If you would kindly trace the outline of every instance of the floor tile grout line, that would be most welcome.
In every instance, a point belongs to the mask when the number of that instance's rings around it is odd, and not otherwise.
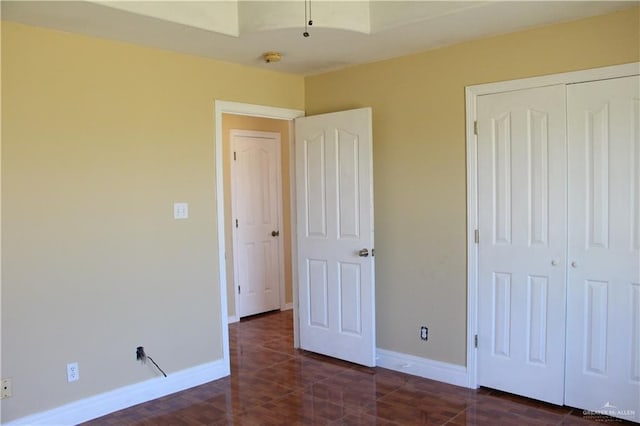
[[[455,420],[455,419],[469,410],[470,406],[467,406],[455,415],[442,424],[443,426],[450,423]]]

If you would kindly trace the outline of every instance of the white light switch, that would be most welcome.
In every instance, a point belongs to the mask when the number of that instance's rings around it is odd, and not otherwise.
[[[187,219],[188,217],[188,203],[174,203],[174,219]]]

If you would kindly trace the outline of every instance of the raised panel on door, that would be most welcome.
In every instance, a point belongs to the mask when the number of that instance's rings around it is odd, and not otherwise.
[[[553,86],[478,97],[478,203],[479,207],[478,362],[478,381],[480,385],[555,403],[562,403],[564,391],[565,268],[566,264],[566,158],[564,86]]]
[[[640,283],[640,249],[638,229],[640,219],[640,76],[569,85],[567,98],[568,114],[569,180],[569,256],[567,306],[567,333],[566,404],[587,410],[599,411],[628,420],[640,421],[640,302],[638,290]]]
[[[360,263],[340,262],[338,268],[339,323],[339,331],[344,334],[349,334],[355,337],[362,337],[362,322],[361,313],[363,301],[362,296],[361,267]]]
[[[306,322],[312,326],[321,328],[328,329],[329,325],[328,316],[329,312],[328,299],[328,265],[326,260],[307,259],[306,280],[308,284],[308,289],[305,300],[303,304],[307,309],[307,314]]]
[[[327,214],[326,171],[327,167],[326,160],[326,154],[325,137],[324,133],[317,133],[304,140],[301,147],[303,160],[304,184],[303,191],[301,195],[305,203],[303,210],[304,214],[305,233],[306,237],[313,238],[327,238]]]
[[[360,176],[359,161],[360,140],[359,135],[349,132],[343,129],[338,129],[335,134],[337,177],[336,187],[338,188],[337,195],[337,230],[339,239],[349,239],[358,240],[360,236],[360,193],[359,180]]]
[[[300,327],[300,342],[303,349],[369,366],[375,365],[375,284],[373,270],[373,258],[359,256],[359,251],[364,248],[373,252],[373,223],[371,109],[361,109],[308,117],[296,120],[296,176],[298,269]]]

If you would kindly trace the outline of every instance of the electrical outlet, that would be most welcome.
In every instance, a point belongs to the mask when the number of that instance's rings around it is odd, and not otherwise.
[[[11,378],[1,379],[0,395],[0,399],[8,398],[12,396],[12,380]]]
[[[72,382],[80,380],[79,379],[79,367],[77,362],[75,362],[67,364],[67,378],[68,382]]]
[[[420,336],[421,340],[427,341],[428,339],[428,327],[424,326],[423,325],[420,329]]]

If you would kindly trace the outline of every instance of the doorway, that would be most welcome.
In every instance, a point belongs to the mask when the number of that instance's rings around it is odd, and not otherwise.
[[[234,265],[226,261],[231,257],[228,253],[227,243],[231,244],[231,233],[227,231],[230,214],[226,210],[231,205],[225,202],[225,183],[230,181],[230,177],[225,178],[225,172],[224,161],[230,157],[224,155],[224,141],[223,115],[249,117],[278,120],[284,120],[288,123],[289,134],[291,134],[293,119],[304,116],[304,111],[257,105],[216,100],[214,104],[215,130],[215,172],[216,194],[223,194],[216,199],[218,255],[218,264],[220,291],[222,337],[223,359],[227,366],[229,365],[229,340],[228,323],[237,321],[234,293],[229,287],[228,272],[228,265]],[[299,347],[297,328],[298,324],[297,319],[294,314],[294,346]],[[294,192],[287,188],[282,194],[290,194],[292,205],[295,205]],[[297,299],[297,287],[292,285],[292,306]],[[292,152],[293,137],[282,143]],[[290,215],[292,210],[283,213],[291,216],[291,228],[295,227],[295,215]],[[290,175],[294,172],[291,159],[282,165],[289,165]],[[295,253],[295,239],[290,239],[291,245],[291,253]],[[295,262],[292,262],[292,276],[296,276]],[[230,283],[233,287],[233,278]]]
[[[289,154],[290,124],[288,120],[224,113],[222,119],[225,222],[225,242],[228,298],[229,308],[229,322],[239,321],[241,317],[278,309],[291,309],[293,305],[291,262],[291,218],[289,166]],[[272,193],[267,211],[270,229],[264,239],[260,239],[267,250],[257,250],[265,255],[256,258],[257,253],[250,254],[240,248],[245,246],[238,238],[245,240],[260,230],[248,222],[258,209],[249,199]],[[248,164],[257,159],[254,154],[262,152],[267,149],[266,167],[263,171],[268,176],[259,177],[253,176],[257,170],[265,168],[257,164]],[[259,182],[269,183],[269,188],[254,192],[252,188],[262,184],[247,182],[248,188],[240,188],[243,180],[257,178]],[[247,211],[243,220],[238,217],[243,208]],[[257,246],[249,241],[243,241],[256,250]],[[244,176],[242,170],[250,174]],[[256,205],[263,205],[263,200]],[[249,263],[248,256],[253,256]]]
[[[365,108],[324,114],[303,118],[305,112],[263,106],[216,101],[216,170],[217,194],[224,194],[224,161],[223,142],[223,116],[229,114],[287,120],[290,131],[296,118],[296,139],[302,147],[295,151],[292,136],[286,145],[291,153],[290,158],[282,162],[289,165],[289,172],[282,173],[293,182],[289,185],[290,203],[290,229],[296,229],[298,238],[290,238],[292,266],[291,271],[296,280],[292,287],[294,346],[310,349],[301,344],[304,336],[310,337],[310,326],[316,331],[321,327],[325,332],[341,338],[363,336],[355,339],[358,343],[358,353],[367,354],[366,360],[352,358],[353,347],[344,344],[331,356],[370,366],[375,364],[375,299],[373,265],[373,198],[371,148],[372,135],[371,108]],[[316,238],[316,233],[309,233],[309,217],[308,212],[310,200],[322,200],[324,190],[330,186],[337,199],[339,207],[337,216],[323,209],[322,217],[331,217],[331,228],[326,228],[335,238],[351,242],[344,254],[345,258],[334,259],[342,269],[336,286],[323,286],[329,281],[318,279],[321,275],[313,275],[314,279],[303,281],[304,290],[312,289],[322,292],[327,288],[326,299],[305,297],[305,307],[313,300],[313,306],[322,310],[315,302],[325,300],[331,304],[331,317],[326,326],[314,321],[319,317],[307,309],[305,315],[300,313],[298,302],[300,298],[297,279],[299,272],[309,279],[309,253],[297,254],[301,247],[311,247],[302,235]],[[228,291],[227,263],[230,256],[225,243],[229,221],[225,209],[224,197],[217,197],[219,269],[221,287],[222,337],[223,357],[229,360],[228,321],[238,319],[227,315],[228,307],[232,305],[234,290]],[[370,272],[360,274],[360,258],[368,258],[362,268]],[[345,302],[359,306],[366,303],[366,308],[349,309]],[[319,255],[330,255],[326,246]],[[306,328],[302,330],[300,319],[303,315]],[[346,309],[353,312],[346,316],[339,313]],[[301,223],[308,230],[301,233]],[[296,201],[296,193],[303,194]],[[308,129],[298,134],[301,128]]]

